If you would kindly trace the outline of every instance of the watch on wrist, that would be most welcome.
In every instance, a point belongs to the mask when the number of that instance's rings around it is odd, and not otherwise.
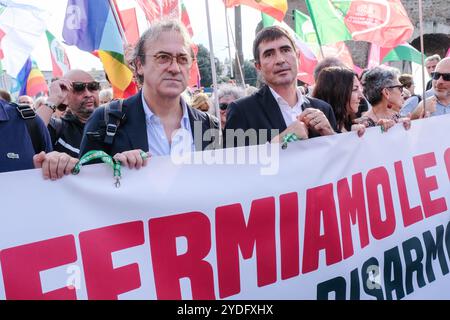
[[[54,103],[46,102],[45,105],[51,109],[52,109],[52,110],[54,113],[57,107]]]

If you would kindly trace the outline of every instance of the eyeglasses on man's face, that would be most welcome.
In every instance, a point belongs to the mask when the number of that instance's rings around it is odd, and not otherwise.
[[[78,93],[85,92],[83,91],[87,88],[90,92],[98,91],[100,88],[100,83],[95,81],[91,81],[93,82],[72,82],[72,86],[73,90],[75,93]]]
[[[169,53],[162,52],[152,55],[152,56],[157,64],[162,65],[172,65],[174,59],[177,61],[178,65],[182,66],[186,66],[191,64],[193,60],[188,54],[181,54],[173,55]],[[142,55],[145,56],[147,55]]]
[[[446,73],[432,72],[431,75],[432,79],[435,80],[440,80],[438,79],[442,76],[444,81],[450,81],[450,73]]]

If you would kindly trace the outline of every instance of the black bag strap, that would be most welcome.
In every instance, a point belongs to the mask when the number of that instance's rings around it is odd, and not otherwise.
[[[104,140],[105,145],[112,145],[118,128],[125,118],[125,112],[123,112],[123,99],[117,99],[112,101],[104,107],[104,118],[106,129]]]
[[[29,135],[32,141],[32,144],[36,155],[37,154],[46,150],[45,147],[42,135],[41,135],[37,120],[36,119],[36,114],[34,110],[28,105],[20,105],[14,104],[22,119],[24,119],[26,124]]]

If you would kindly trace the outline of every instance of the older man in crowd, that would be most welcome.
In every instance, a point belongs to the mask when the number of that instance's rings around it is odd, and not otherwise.
[[[117,121],[105,125],[105,107],[99,107],[87,122],[81,146],[81,155],[91,150],[102,150],[107,152],[126,166],[138,169],[147,163],[147,155],[169,155],[204,150],[211,142],[203,140],[203,133],[210,128],[217,128],[218,124],[208,114],[188,106],[181,96],[187,85],[189,77],[189,71],[193,61],[193,54],[190,37],[185,27],[178,20],[164,20],[155,23],[140,37],[135,49],[135,61],[136,72],[143,89],[137,94],[123,101],[122,110],[115,114]],[[113,113],[109,119],[114,119]]]
[[[434,95],[430,97],[425,100],[425,106],[423,101],[419,104],[412,114],[411,119],[416,119],[429,116],[434,116],[446,114],[450,114],[450,56],[441,60],[437,65],[435,70],[432,74],[432,83],[433,87]],[[424,105],[426,109],[424,113]]]

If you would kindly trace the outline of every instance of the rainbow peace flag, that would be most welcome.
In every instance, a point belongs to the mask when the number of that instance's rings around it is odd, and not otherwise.
[[[235,6],[242,5],[246,5],[254,8],[272,17],[273,17],[279,21],[283,20],[285,15],[288,8],[287,0],[224,0],[225,6],[228,8]]]
[[[19,73],[17,79],[21,87],[19,95],[27,95],[33,97],[37,96],[41,94],[47,94],[49,90],[45,79],[42,73],[38,67],[35,61],[30,58],[28,58],[25,64]]]
[[[137,92],[136,87],[133,81],[133,74],[126,64],[124,58],[124,51],[122,38],[120,34],[118,26],[108,0],[98,0],[94,1],[80,0],[69,0],[67,6],[63,34],[63,38],[67,44],[76,46],[83,51],[91,52],[98,51],[98,55],[102,62],[106,73],[114,91],[115,98],[125,98]]]

